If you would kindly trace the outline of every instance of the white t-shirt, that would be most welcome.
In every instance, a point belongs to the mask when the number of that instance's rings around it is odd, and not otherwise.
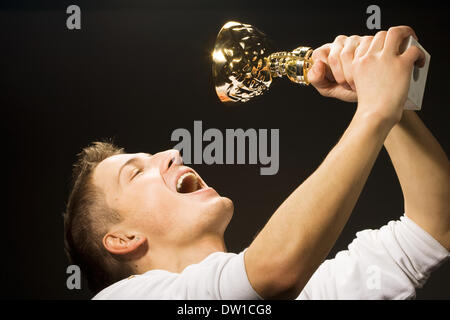
[[[340,252],[332,259],[324,261],[313,275],[297,299],[303,300],[310,299],[409,299],[415,297],[415,289],[423,286],[432,271],[450,257],[450,253],[430,235],[407,217],[403,216],[399,221],[392,221],[378,230],[365,230],[357,233],[356,237],[346,250]],[[257,299],[261,298],[252,287],[247,276],[244,263],[244,251],[239,254],[219,252],[213,253],[199,263],[188,266],[179,274],[161,270],[152,270],[142,274],[122,280],[106,288],[96,295],[93,299],[227,299],[232,300]]]

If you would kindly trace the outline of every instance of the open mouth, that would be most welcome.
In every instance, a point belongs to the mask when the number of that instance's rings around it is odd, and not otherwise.
[[[182,193],[191,193],[199,190],[203,188],[204,187],[201,181],[195,173],[191,172],[186,172],[178,178],[177,182],[176,187],[177,192]]]

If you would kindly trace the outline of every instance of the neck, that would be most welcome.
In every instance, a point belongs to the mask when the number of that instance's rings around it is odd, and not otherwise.
[[[223,237],[213,236],[205,236],[205,237],[195,242],[185,246],[172,248],[164,248],[159,250],[156,248],[150,248],[145,256],[134,263],[137,275],[152,270],[158,269],[176,273],[181,273],[187,266],[201,262],[203,260],[209,255],[215,252],[226,252],[226,248]]]

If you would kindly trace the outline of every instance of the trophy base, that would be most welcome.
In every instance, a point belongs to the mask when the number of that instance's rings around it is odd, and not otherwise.
[[[431,55],[411,36],[405,40],[405,41],[400,52],[402,53],[411,46],[414,45],[423,51],[425,55],[425,65],[421,68],[414,66],[411,76],[410,85],[406,102],[404,108],[406,110],[421,110],[421,109],[426,82]]]

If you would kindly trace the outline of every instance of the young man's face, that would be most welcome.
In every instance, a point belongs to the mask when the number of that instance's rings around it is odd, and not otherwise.
[[[94,184],[103,190],[108,205],[119,212],[124,219],[122,226],[146,234],[150,244],[175,245],[183,245],[209,235],[222,236],[231,218],[233,211],[233,205],[230,199],[221,196],[212,188],[208,187],[196,172],[190,168],[183,165],[178,150],[169,150],[152,155],[144,153],[114,155],[99,163],[94,172],[93,177]]]

